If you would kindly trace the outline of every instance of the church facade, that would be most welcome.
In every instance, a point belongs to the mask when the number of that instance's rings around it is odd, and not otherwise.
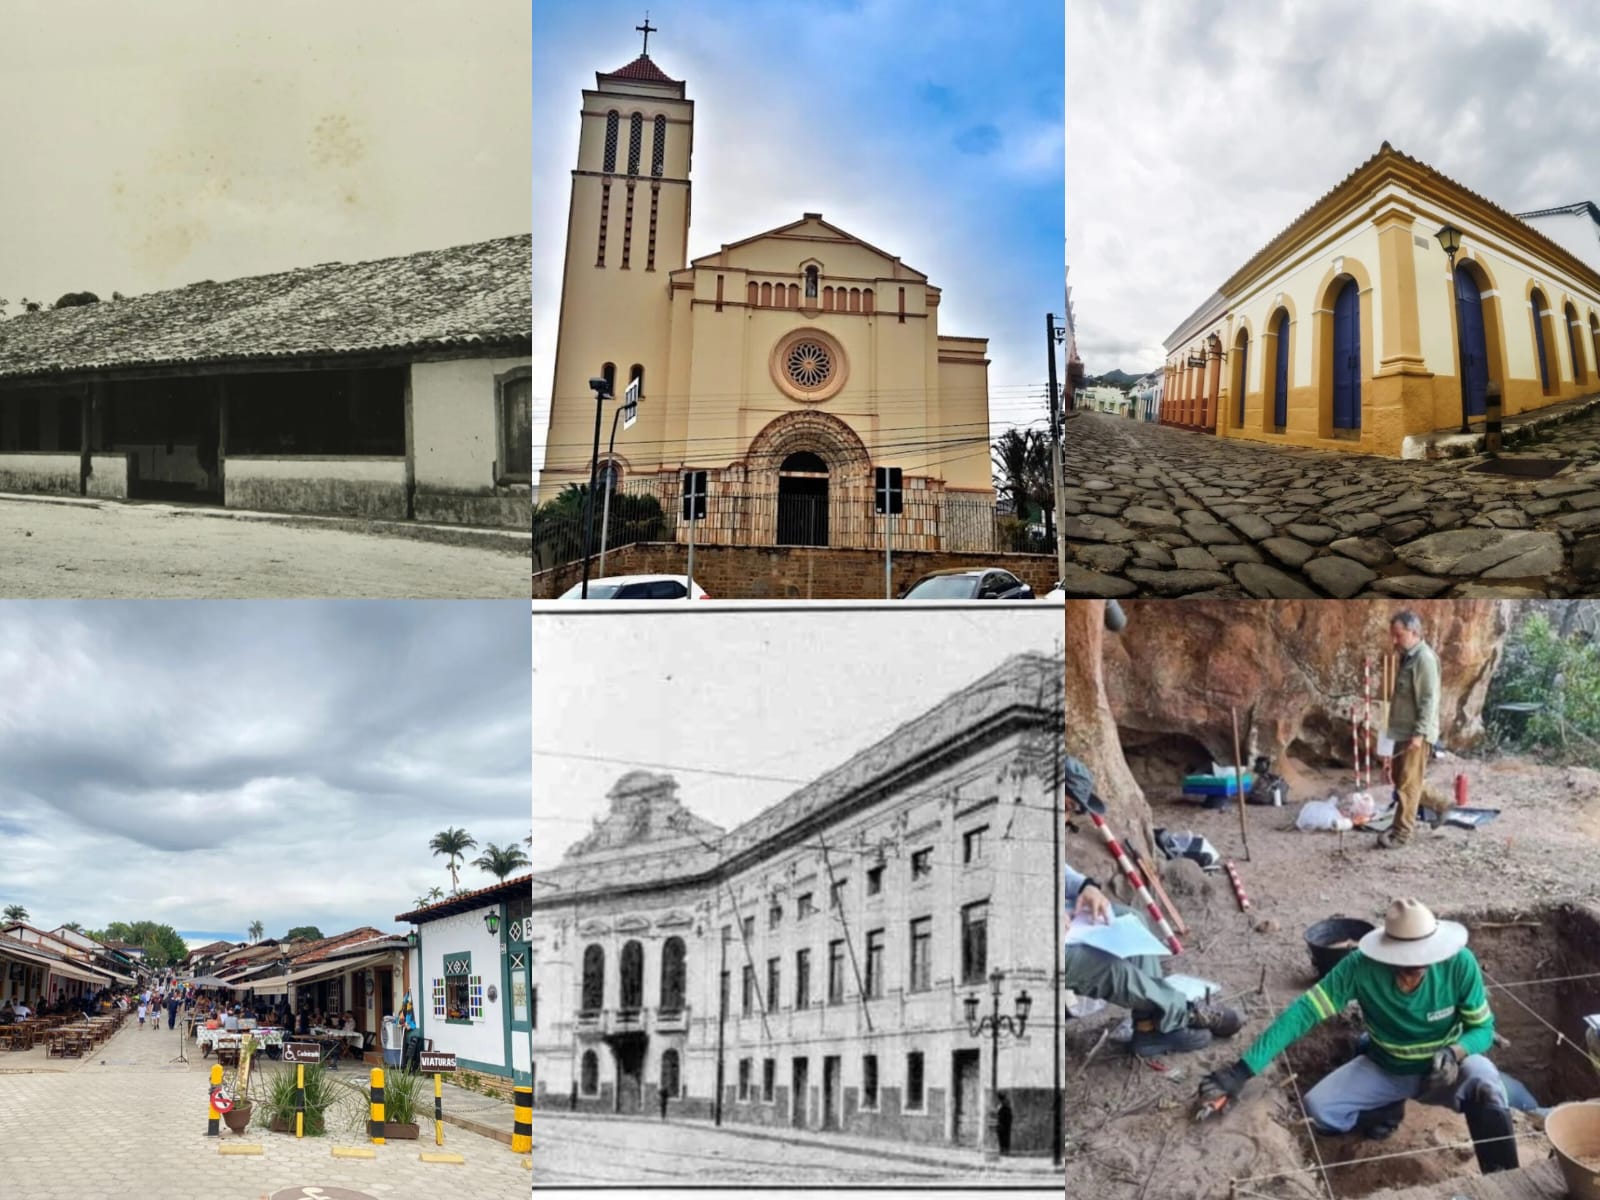
[[[672,777],[632,771],[614,784],[608,813],[556,869],[534,874],[532,950],[537,997],[533,1049],[536,1106],[574,1111],[682,1115],[931,1144],[979,1146],[991,1112],[1009,1111],[1006,1147],[1013,1154],[1049,1154],[1054,1120],[1052,974],[1062,915],[1053,879],[1051,824],[1060,733],[1062,663],[1042,655],[1018,656],[780,802],[726,833],[683,807]],[[1010,1016],[1025,992],[1033,1014],[1021,1037],[1001,1036],[996,1065],[990,1038],[969,1031],[963,1001],[975,995],[988,1015],[995,985]]]
[[[894,533],[897,548],[962,550],[961,524],[993,506],[988,439],[987,339],[939,333],[940,290],[923,273],[812,212],[780,227],[724,244],[714,253],[688,259],[694,106],[685,89],[644,54],[583,92],[579,146],[572,186],[549,427],[539,490],[542,501],[589,477],[595,417],[594,379],[605,378],[615,399],[605,403],[600,447],[602,483],[655,495],[669,512],[677,511],[681,470],[707,471],[708,513],[694,535],[702,544],[874,546],[882,543],[871,497],[875,466],[899,467],[904,476],[905,512]],[[639,381],[637,422],[618,430],[612,451],[607,430],[630,382]]]
[[[1386,144],[1249,259],[1167,338],[1161,421],[1221,436],[1402,457],[1422,457],[1437,450],[1441,435],[1484,420],[1489,382],[1499,385],[1506,417],[1600,391],[1600,273],[1579,234],[1566,235],[1562,218],[1594,242],[1587,205],[1578,221],[1564,209],[1520,219],[1428,166]],[[1438,235],[1449,229],[1460,241],[1452,261]]]

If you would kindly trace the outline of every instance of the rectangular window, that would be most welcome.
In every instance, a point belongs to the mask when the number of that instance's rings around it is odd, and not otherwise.
[[[751,1068],[752,1060],[748,1058],[739,1060],[739,1071],[738,1100],[748,1102],[750,1094]]]
[[[898,290],[899,311],[898,314],[898,323],[904,324],[905,320],[905,288],[901,286]]]
[[[830,889],[830,906],[835,911],[842,910],[848,879],[837,879],[832,882]]]
[[[633,217],[635,184],[629,183],[626,187],[626,208],[624,222],[624,237],[621,264],[621,268],[625,270],[630,268],[631,246],[631,238]]]
[[[911,878],[913,882],[929,878],[932,872],[932,848],[928,847],[913,852],[911,856]]]
[[[842,1003],[844,996],[844,941],[830,941],[828,948],[829,957],[828,964],[828,1003],[833,1004]]]
[[[596,267],[605,267],[606,251],[606,238],[611,185],[607,182],[602,184],[602,201],[599,220],[597,256]]]
[[[876,1055],[864,1055],[863,1060],[862,1089],[862,1108],[875,1110],[878,1106],[878,1063]]]
[[[716,278],[716,288],[715,311],[719,312],[723,311],[724,293],[724,275],[718,274]]]
[[[882,889],[882,882],[884,871],[884,867],[880,865],[868,869],[866,873],[866,893],[869,897],[879,895]]]
[[[754,1002],[755,986],[756,980],[753,966],[746,964],[742,970],[742,1010],[741,1015],[747,1017],[751,1015],[755,1006]]]
[[[764,1102],[773,1103],[775,1095],[775,1080],[776,1062],[773,1058],[763,1059],[762,1084],[762,1098]]]
[[[911,1052],[907,1054],[906,1067],[906,1090],[905,1109],[921,1111],[925,1106],[924,1085],[924,1060],[922,1052]]]
[[[444,955],[444,1016],[447,1021],[466,1022],[481,1014],[481,977],[471,975],[471,957],[470,952]]]
[[[497,380],[498,426],[500,437],[498,478],[500,482],[531,482],[532,473],[531,406],[531,376],[523,372]]]
[[[802,1012],[810,1006],[809,985],[810,963],[810,949],[802,949],[796,952],[796,976],[795,1009]]]
[[[963,865],[972,865],[980,863],[986,858],[986,842],[987,826],[982,826],[966,831],[963,835]]]
[[[928,990],[930,985],[931,939],[932,917],[923,917],[910,921],[910,973],[909,990],[915,992]]]
[[[962,973],[961,980],[963,984],[981,983],[986,979],[987,965],[987,901],[966,905],[961,911],[962,929],[962,944],[961,953]]]
[[[778,928],[781,923],[783,912],[782,906],[776,904],[769,907],[768,918],[769,916],[769,930]]]
[[[755,916],[746,916],[742,922],[742,927],[743,937],[746,942],[750,942],[754,940],[755,934]]]
[[[803,920],[816,912],[812,892],[800,894],[797,898],[797,920]]]
[[[769,1011],[775,1011],[780,993],[780,958],[774,957],[767,960],[767,980],[766,1003]]]
[[[884,959],[885,933],[883,929],[868,931],[866,938],[866,976],[865,981],[866,993],[869,998],[878,998],[882,996]]]

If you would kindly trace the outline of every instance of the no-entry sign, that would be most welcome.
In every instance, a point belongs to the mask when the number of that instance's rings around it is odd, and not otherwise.
[[[419,1066],[421,1073],[440,1073],[455,1072],[457,1068],[457,1059],[455,1053],[421,1051],[419,1055]]]

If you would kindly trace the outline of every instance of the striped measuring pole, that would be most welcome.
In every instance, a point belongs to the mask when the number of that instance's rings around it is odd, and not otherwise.
[[[1089,815],[1094,826],[1100,834],[1125,877],[1143,903],[1150,918],[1155,924],[1174,955],[1182,954],[1183,948],[1171,926],[1159,908],[1136,867],[1128,858],[1119,841],[1111,832],[1103,818],[1090,810]]]

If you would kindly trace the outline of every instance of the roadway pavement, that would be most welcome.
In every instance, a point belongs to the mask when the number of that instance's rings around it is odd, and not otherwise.
[[[223,1129],[219,1137],[205,1137],[210,1060],[202,1060],[191,1045],[188,1065],[168,1062],[178,1052],[178,1036],[164,1027],[140,1030],[135,1021],[82,1060],[38,1059],[33,1052],[0,1055],[0,1195],[25,1200],[80,1200],[149,1195],[171,1200],[263,1200],[278,1191],[300,1188],[344,1188],[380,1200],[429,1200],[457,1194],[480,1200],[526,1200],[530,1187],[529,1160],[498,1141],[456,1127],[446,1128],[443,1152],[462,1155],[463,1164],[421,1162],[420,1152],[437,1153],[429,1124],[418,1141],[390,1141],[374,1148],[359,1130],[303,1139],[253,1128],[240,1137]],[[376,1159],[333,1158],[333,1147],[372,1148]],[[261,1156],[222,1156],[220,1147],[260,1145]]]
[[[1600,406],[1561,422],[1535,426],[1505,457],[1571,460],[1556,475],[1541,479],[1472,472],[1484,457],[1411,461],[1262,444],[1088,412],[1069,415],[1065,432],[1064,532],[1069,550],[1066,592],[1083,597],[1370,598],[1600,596]]]

